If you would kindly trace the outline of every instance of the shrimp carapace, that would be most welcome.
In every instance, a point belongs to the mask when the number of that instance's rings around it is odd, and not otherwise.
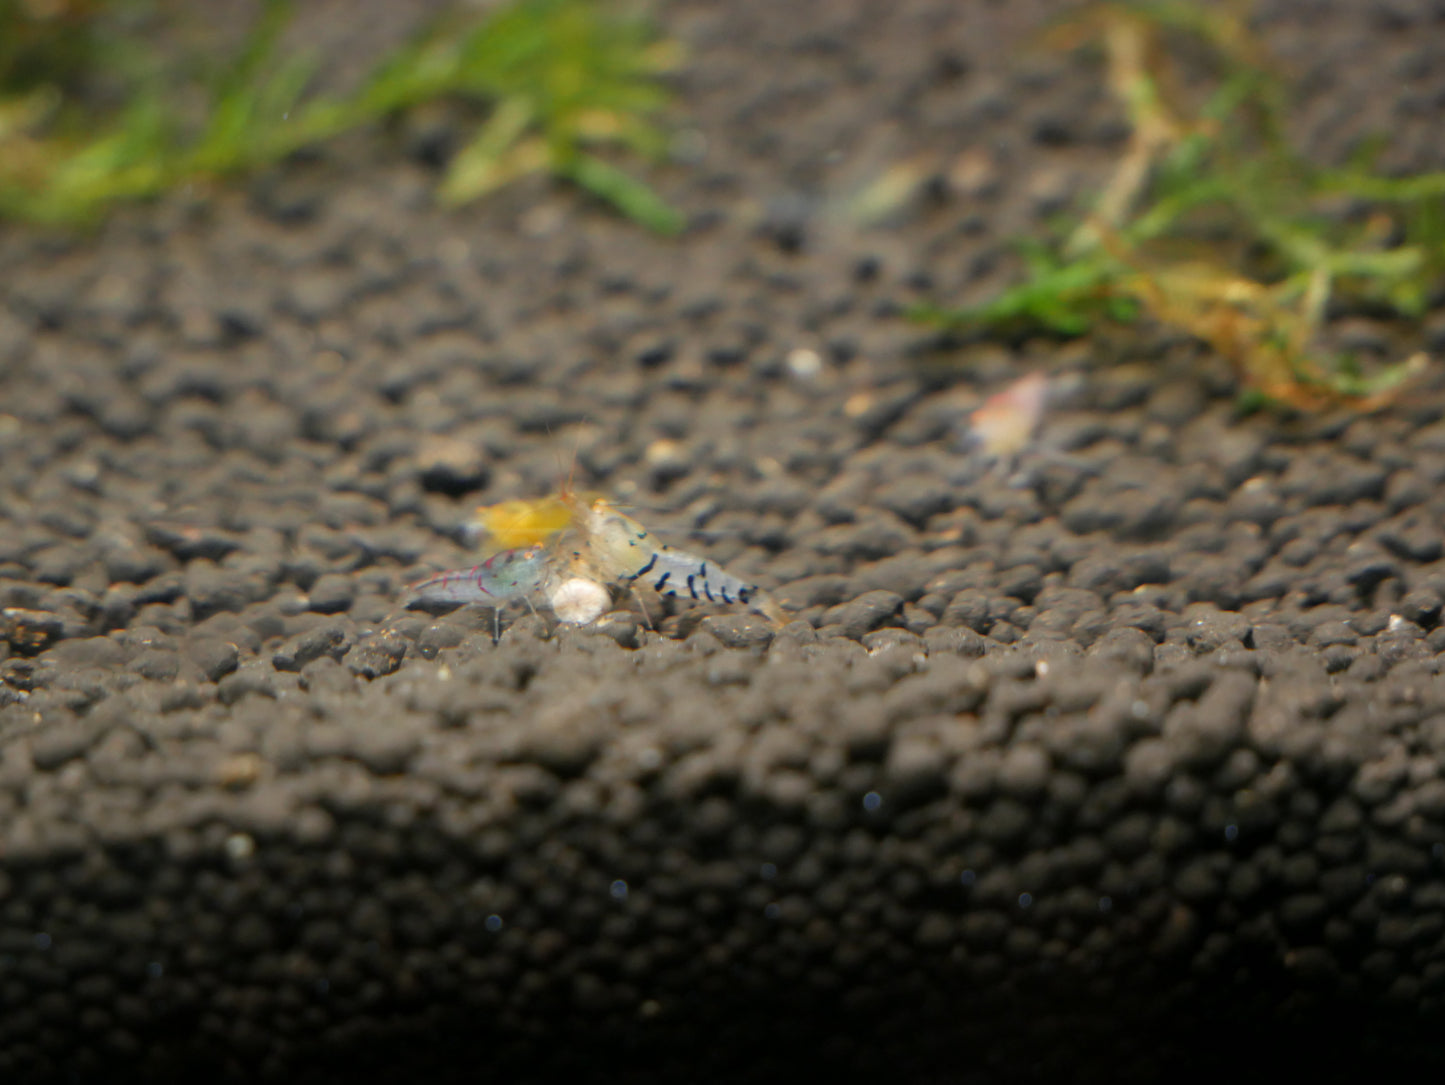
[[[484,546],[500,551],[536,546],[547,546],[573,525],[575,499],[568,495],[558,494],[538,499],[515,499],[488,506],[479,507],[474,520],[483,533]]]

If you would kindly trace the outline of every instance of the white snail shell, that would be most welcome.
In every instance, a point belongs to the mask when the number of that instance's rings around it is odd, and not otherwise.
[[[549,591],[549,601],[558,620],[565,623],[584,625],[596,620],[611,607],[611,595],[605,586],[595,581],[580,576],[562,581]]]

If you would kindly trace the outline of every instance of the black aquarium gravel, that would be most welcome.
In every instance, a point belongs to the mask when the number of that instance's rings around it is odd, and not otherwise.
[[[1242,416],[1228,369],[1197,346],[1153,336],[967,346],[947,353],[898,315],[909,301],[986,294],[1009,273],[1008,238],[1105,177],[1124,136],[1093,65],[1028,50],[1047,4],[671,3],[662,22],[692,50],[677,83],[690,160],[653,175],[693,223],[680,242],[653,239],[564,188],[527,183],[460,214],[432,209],[433,170],[377,136],[196,204],[183,195],[119,214],[92,240],[0,230],[0,1082],[723,1080],[1058,1081],[1439,1074],[1445,1021],[1445,379],[1434,369],[1396,406],[1365,416]],[[738,610],[648,606],[575,631],[512,608],[494,645],[490,610],[404,611],[401,589],[430,570],[469,563],[462,528],[475,504],[542,495],[571,473],[673,540],[765,585],[793,619],[780,630]],[[1324,156],[1383,126],[1406,167],[1442,169],[1438,4],[1261,4],[1261,33],[1298,78],[1300,133]],[[1041,366],[1069,388],[1017,470],[984,470],[958,439],[965,414],[1013,376]],[[890,226],[863,230],[842,213],[849,197],[891,163],[932,154],[938,177]],[[1399,328],[1360,322],[1355,340],[1407,341]]]

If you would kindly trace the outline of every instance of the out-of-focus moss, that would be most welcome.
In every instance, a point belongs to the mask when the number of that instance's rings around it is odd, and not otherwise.
[[[0,215],[49,224],[91,223],[118,200],[149,196],[194,179],[227,175],[274,163],[301,149],[438,99],[458,99],[486,112],[478,131],[454,157],[440,185],[440,197],[451,205],[478,198],[527,173],[542,172],[573,182],[652,230],[675,232],[682,220],[650,187],[598,151],[611,145],[636,159],[659,157],[667,141],[655,118],[667,101],[659,76],[677,60],[676,48],[658,39],[645,19],[598,0],[514,0],[484,15],[459,8],[383,60],[356,91],[342,96],[312,91],[314,66],[307,57],[284,53],[279,43],[292,14],[288,0],[265,0],[251,33],[232,57],[166,63],[150,54],[141,35],[121,24],[98,26],[124,12],[153,7],[136,0],[0,0]],[[109,95],[84,94],[82,84],[110,85]],[[156,8],[149,18],[196,16]]]
[[[1068,336],[1083,334],[1102,321],[1148,317],[1200,338],[1235,365],[1248,397],[1307,409],[1341,401],[1366,406],[1389,396],[1426,362],[1422,354],[1366,371],[1354,358],[1321,358],[1315,344],[1330,305],[1355,305],[1412,318],[1422,315],[1428,295],[1445,285],[1445,173],[1390,179],[1371,172],[1369,149],[1346,168],[1326,168],[1307,161],[1286,141],[1285,91],[1238,5],[1157,2],[1097,3],[1078,10],[1054,27],[1053,41],[1064,48],[1094,47],[1104,54],[1108,84],[1130,120],[1131,135],[1117,168],[1089,214],[1047,243],[1023,242],[1026,280],[986,303],[966,308],[918,307],[915,317],[942,326],[1011,336],[1035,331]],[[1213,92],[1197,107],[1183,100],[1174,68],[1187,40],[1189,54],[1209,57]]]

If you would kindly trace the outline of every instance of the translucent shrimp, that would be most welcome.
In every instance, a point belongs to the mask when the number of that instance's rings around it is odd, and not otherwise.
[[[503,608],[521,598],[531,604],[531,596],[543,590],[548,584],[552,571],[552,557],[542,545],[533,546],[501,550],[477,566],[443,572],[410,586],[410,602],[439,603],[480,603],[492,607],[494,620],[494,639],[500,635],[500,613]]]
[[[1064,465],[1087,474],[1097,473],[1097,465],[1064,453],[1053,434],[1045,432],[1045,416],[1073,395],[1079,385],[1078,378],[1070,376],[1047,376],[1040,371],[1020,378],[988,397],[969,416],[962,444],[979,473],[992,472],[1006,479],[1008,485],[1016,487],[1033,485],[1039,468],[1049,463]]]
[[[607,499],[574,491],[570,479],[557,493],[538,499],[516,499],[478,508],[475,522],[490,545],[534,550],[540,548],[552,556],[553,581],[548,587],[555,611],[562,620],[586,625],[606,610],[601,600],[607,586],[632,587],[640,581],[666,597],[687,596],[699,601],[751,607],[779,626],[786,620],[778,604],[757,585],[746,582],[700,556],[662,544],[638,521],[622,513]]]
[[[995,462],[1011,463],[1030,447],[1038,433],[1050,393],[1049,379],[1042,373],[1034,372],[1016,380],[1001,391],[989,396],[970,416],[966,438],[985,458]]]
[[[570,554],[573,568],[582,575],[606,583],[613,583],[632,587],[640,581],[662,595],[672,597],[684,595],[698,601],[749,606],[779,626],[786,621],[781,608],[761,587],[744,581],[705,558],[658,542],[642,524],[617,510],[608,500],[598,498],[579,508],[576,517],[576,544]]]

